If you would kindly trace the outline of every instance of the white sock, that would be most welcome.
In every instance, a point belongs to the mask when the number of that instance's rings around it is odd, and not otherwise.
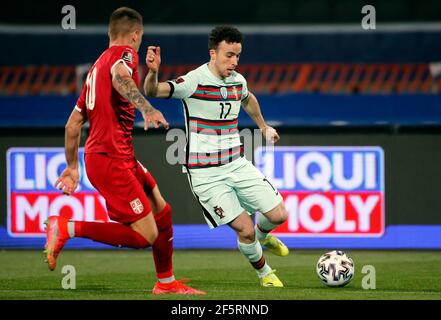
[[[263,240],[268,236],[269,232],[276,228],[279,224],[274,224],[269,221],[264,214],[259,214],[256,225],[255,226],[256,236],[259,241]],[[263,232],[262,230],[266,231],[268,232]]]
[[[267,263],[263,255],[262,248],[260,244],[256,239],[254,243],[248,244],[243,243],[238,240],[238,246],[239,250],[249,261],[256,271],[259,277],[264,277],[273,270],[270,267]]]
[[[176,280],[175,279],[174,275],[173,274],[171,277],[163,278],[158,278],[158,281],[161,283],[170,283]]]

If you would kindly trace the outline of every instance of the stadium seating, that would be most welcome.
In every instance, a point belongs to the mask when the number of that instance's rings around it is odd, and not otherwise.
[[[430,71],[429,64],[365,64],[305,63],[303,64],[247,64],[239,66],[239,71],[247,78],[249,87],[257,94],[292,93],[358,94],[431,94],[440,92],[441,84],[441,78],[433,76]],[[78,94],[89,66],[88,64],[76,66],[8,66],[0,67],[0,95],[59,95]],[[161,68],[160,80],[173,79],[193,69],[196,65],[166,65]],[[141,75],[146,73],[145,67],[140,67]]]

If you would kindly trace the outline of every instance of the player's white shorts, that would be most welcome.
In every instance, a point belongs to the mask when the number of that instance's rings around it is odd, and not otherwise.
[[[223,166],[200,169],[193,169],[188,174],[190,185],[195,196],[203,208],[205,218],[210,228],[214,228],[220,225],[229,223],[246,210],[250,215],[258,211],[262,213],[268,212],[277,206],[283,199],[279,192],[251,162],[243,157]]]

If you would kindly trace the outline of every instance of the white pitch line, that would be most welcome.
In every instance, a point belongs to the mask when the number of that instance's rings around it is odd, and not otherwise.
[[[104,293],[108,292],[110,293],[114,292],[127,293],[149,293],[151,290],[127,289],[75,289],[71,290],[51,289],[0,289],[0,293],[3,292],[16,292],[31,293],[54,292],[99,292]],[[429,291],[395,291],[381,290],[375,289],[377,290],[344,291],[340,291],[339,294],[346,294],[350,295],[355,294],[360,294],[375,295],[379,293],[384,294],[413,294],[436,295],[440,295],[441,297],[441,292]],[[265,293],[261,290],[221,290],[217,289],[213,290],[208,289],[206,294],[215,293],[232,293],[230,294],[239,293]],[[306,291],[311,294],[314,290],[309,289],[288,288],[286,287],[280,291],[295,291],[295,293],[301,293]],[[334,291],[330,292],[331,293],[335,293]],[[320,289],[316,288],[319,290],[324,290]]]

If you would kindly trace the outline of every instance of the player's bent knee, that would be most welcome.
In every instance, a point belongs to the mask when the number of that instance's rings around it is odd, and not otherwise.
[[[254,228],[250,229],[245,229],[238,232],[238,235],[240,242],[245,243],[251,243],[255,242],[256,237],[255,236],[255,232]]]
[[[155,242],[158,236],[159,232],[156,224],[154,220],[152,212],[151,211],[148,215],[141,219],[130,225],[131,228],[138,233],[151,245]]]
[[[150,241],[149,241],[152,245],[155,242],[158,237],[159,233],[157,229],[155,232],[150,235]]]
[[[283,202],[281,202],[278,206],[269,212],[266,216],[271,223],[276,224],[281,224],[285,222],[288,218],[288,211],[287,211]]]
[[[281,223],[285,222],[288,218],[289,213],[288,212],[284,204],[282,202],[281,213]]]
[[[159,233],[157,229],[154,229],[154,230],[146,234],[141,235],[147,240],[147,242],[151,245],[153,245],[157,238],[159,234]]]

